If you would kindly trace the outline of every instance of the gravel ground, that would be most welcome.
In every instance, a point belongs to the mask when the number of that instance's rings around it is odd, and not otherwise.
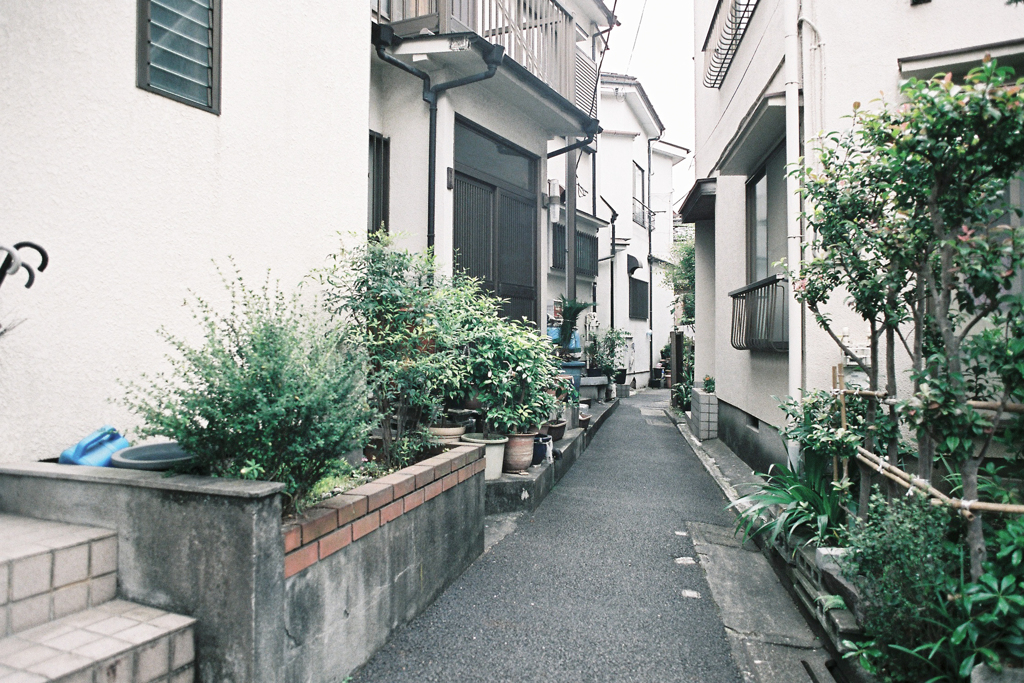
[[[725,510],[726,500],[661,409],[667,406],[668,390],[650,390],[626,400],[601,429],[588,449],[533,514],[521,515],[515,528],[476,562],[421,616],[397,633],[352,679],[354,683],[417,681],[588,682],[607,681],[733,683],[742,680],[731,658],[723,624],[700,565],[676,564],[675,558],[695,556],[692,541],[683,533],[688,520],[731,527],[732,515]]]

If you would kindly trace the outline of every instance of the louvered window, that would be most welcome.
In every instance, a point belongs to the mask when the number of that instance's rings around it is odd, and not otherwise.
[[[220,0],[139,0],[138,13],[138,86],[181,102],[219,114],[219,22]]]
[[[648,283],[631,277],[628,279],[629,287],[629,318],[643,320],[648,319]]]

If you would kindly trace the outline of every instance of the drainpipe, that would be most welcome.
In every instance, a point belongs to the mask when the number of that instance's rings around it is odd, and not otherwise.
[[[594,119],[591,119],[583,125],[583,130],[586,135],[585,139],[574,143],[567,146],[551,152],[547,154],[547,158],[549,159],[583,147],[588,146],[593,142],[595,138],[601,131],[598,121]]]
[[[653,222],[652,181],[652,142],[660,140],[660,135],[653,138],[648,138],[647,143],[648,168],[647,177],[647,205],[648,251],[648,272],[649,282],[648,323],[649,357],[649,387],[653,371],[653,313],[654,261],[652,243]]]
[[[601,200],[611,212],[611,255],[604,258],[611,259],[610,268],[610,317],[609,328],[615,328],[615,266],[616,244],[616,222],[619,214],[605,198],[601,196]]]
[[[422,99],[429,104],[427,235],[427,249],[433,248],[435,240],[436,188],[437,108],[438,94],[451,89],[488,79],[494,76],[504,57],[504,46],[493,45],[483,57],[488,70],[482,72],[432,86],[429,74],[419,69],[406,64],[386,52],[386,47],[399,45],[402,38],[395,36],[392,27],[373,23],[371,36],[378,58],[424,81]]]
[[[787,264],[791,271],[788,306],[789,310],[788,323],[789,341],[788,364],[788,394],[793,397],[799,397],[803,382],[802,308],[795,298],[793,285],[799,277],[799,266],[802,254],[802,233],[800,219],[799,180],[790,172],[787,177]],[[798,27],[801,0],[784,0],[785,50],[785,103],[786,159],[789,171],[793,170],[800,159],[801,153],[800,126],[800,74],[799,67],[800,51]],[[791,440],[788,444],[789,467],[796,472],[802,463],[799,445]]]

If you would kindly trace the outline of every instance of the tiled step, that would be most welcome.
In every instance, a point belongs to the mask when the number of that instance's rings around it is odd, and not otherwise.
[[[65,683],[192,683],[195,679],[193,629],[194,619],[121,600],[114,600],[0,640],[0,683],[42,683],[46,681]]]
[[[0,638],[22,631],[111,600],[115,597],[117,580],[117,540],[114,531],[4,514],[0,514]]]

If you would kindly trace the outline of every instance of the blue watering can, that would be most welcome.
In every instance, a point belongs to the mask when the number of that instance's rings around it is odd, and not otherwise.
[[[62,452],[58,462],[62,464],[71,464],[104,467],[109,466],[114,452],[130,447],[130,443],[111,426],[105,426],[90,434],[74,446]]]

